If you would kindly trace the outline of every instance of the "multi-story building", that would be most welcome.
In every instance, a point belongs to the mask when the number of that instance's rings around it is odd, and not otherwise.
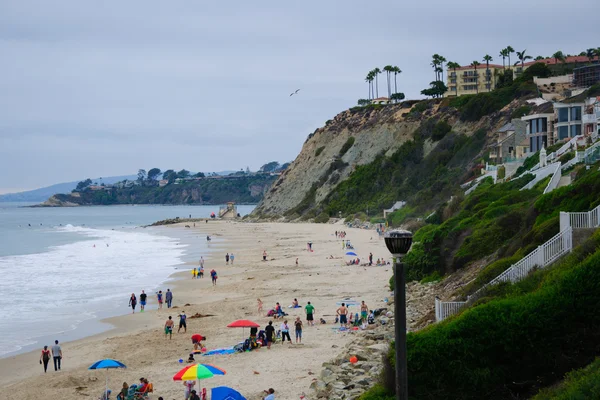
[[[494,89],[496,85],[498,77],[498,73],[504,68],[500,65],[490,64],[487,70],[485,63],[476,67],[468,66],[448,70],[447,77],[447,82],[448,90],[445,94],[445,97],[455,97],[467,94],[475,94],[481,92],[487,92]]]
[[[555,115],[550,106],[545,112],[522,117],[521,120],[526,123],[526,136],[529,142],[529,152],[535,153],[543,147],[547,147],[554,144],[555,141],[554,136],[554,127]]]
[[[527,156],[529,145],[526,135],[526,122],[519,119],[514,119],[502,127],[497,132],[497,142],[490,146],[490,151],[489,156],[492,163],[500,164],[514,160],[526,158]]]
[[[582,125],[583,134],[591,137],[595,141],[600,134],[600,96],[586,99],[582,117]]]
[[[554,103],[555,120],[554,129],[554,137],[555,141],[559,141],[581,135],[584,132],[583,127],[583,122],[582,117],[584,113],[585,101],[582,102],[570,103],[564,103],[558,102]]]

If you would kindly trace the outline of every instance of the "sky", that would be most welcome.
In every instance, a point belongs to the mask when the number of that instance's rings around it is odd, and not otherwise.
[[[348,0],[263,1],[231,0],[227,2],[137,0],[92,2],[77,0],[1,0],[0,5],[0,171],[0,194],[92,177],[135,174],[139,168],[186,169],[193,171],[255,170],[268,161],[292,161],[310,133],[369,93],[364,77],[372,68],[395,64],[403,71],[398,77],[399,90],[413,100],[435,75],[430,66],[431,54],[438,53],[465,66],[489,53],[500,64],[499,51],[508,45],[533,55],[550,55],[558,50],[572,54],[600,45],[599,18],[600,0],[579,0],[573,4],[562,0],[444,1],[434,0],[413,2],[382,0],[375,2]],[[381,75],[379,93],[385,94],[385,77]],[[289,93],[301,88],[297,95],[290,97]]]

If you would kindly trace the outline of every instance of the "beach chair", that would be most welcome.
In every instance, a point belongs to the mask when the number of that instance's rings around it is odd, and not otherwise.
[[[146,387],[144,391],[140,392],[135,392],[134,399],[149,399],[149,394],[153,392],[153,384],[151,383],[149,383]]]

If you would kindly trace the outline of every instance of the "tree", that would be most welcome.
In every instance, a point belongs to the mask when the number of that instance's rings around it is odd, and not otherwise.
[[[371,104],[371,100],[365,99],[359,99],[358,101],[358,105],[361,106],[365,106]]]
[[[532,57],[526,54],[526,49],[520,52],[516,52],[518,58],[521,64],[522,72],[524,69],[524,62],[529,59],[532,59]],[[519,64],[519,62],[517,62],[516,61],[515,66]]]
[[[478,93],[478,76],[477,67],[481,64],[477,61],[473,61],[471,64],[471,68],[472,66],[475,70],[475,79],[476,89],[476,93]]]
[[[198,178],[204,178],[205,176],[206,175],[202,172],[199,172],[194,175],[193,176],[193,177]]]
[[[287,162],[283,164],[279,167],[278,171],[285,171],[291,164],[291,162]]]
[[[139,185],[143,185],[146,179],[147,174],[145,170],[143,169],[139,169],[138,172],[137,177],[137,181],[141,184]]]
[[[559,61],[564,62],[565,58],[565,56],[563,52],[559,50],[560,51],[555,52],[551,57],[555,59],[555,63],[558,64]]]
[[[544,60],[544,57],[540,55],[539,55],[537,56],[536,56],[534,60],[537,61]]]
[[[440,81],[440,79],[443,83],[443,64],[447,60],[442,56],[436,53],[432,57],[432,61],[430,65],[431,65],[434,70],[435,78],[436,81]]]
[[[441,97],[448,90],[446,85],[442,81],[436,80],[438,81],[434,81],[430,82],[430,88],[422,90],[421,93],[422,94],[426,96],[437,97]]]
[[[378,76],[381,72],[381,71],[377,66],[376,68],[372,70],[373,74],[375,78],[375,82],[376,98],[378,98],[379,97],[378,92]]]
[[[177,172],[177,178],[184,179],[189,178],[191,174],[190,173],[190,172],[184,169],[183,169]]]
[[[76,187],[74,191],[81,191],[83,190],[92,184],[91,178],[90,180],[89,178],[87,179],[79,182]]]
[[[387,82],[388,98],[391,98],[391,94],[392,94],[391,90],[391,86],[390,82],[391,74],[393,71],[393,66],[389,65],[386,65],[383,69],[386,73]]]
[[[442,80],[440,81],[444,82],[443,71],[444,71],[443,68],[444,63],[447,62],[446,58],[442,56],[439,56],[439,66],[438,64],[439,79],[437,80]]]
[[[596,49],[592,48],[590,48],[586,50],[586,55],[588,58],[590,63],[594,60],[596,53]]]
[[[280,166],[279,162],[275,161],[272,161],[262,166],[259,171],[266,172],[272,172],[276,171],[279,167]]]
[[[395,88],[394,93],[397,93],[397,75],[401,73],[402,72],[398,66],[394,66],[393,68],[394,76],[394,82]],[[599,49],[600,51],[600,48]]]
[[[400,93],[396,92],[391,95],[391,100],[394,100],[394,102],[397,102],[402,100],[406,98],[405,97],[404,93]]]
[[[373,86],[372,83],[374,79],[373,72],[371,71],[370,70],[365,79],[365,80],[368,84],[369,90],[369,94],[368,98],[371,99],[372,99]]]
[[[170,169],[163,172],[163,179],[168,181],[169,184],[173,183],[177,177],[177,174],[174,170]]]
[[[493,61],[493,59],[490,55],[486,54],[483,58],[483,62],[484,60],[486,63],[486,80],[488,87],[488,91],[491,91],[491,82],[489,66],[489,62],[492,61]]]
[[[161,170],[158,168],[153,168],[149,170],[147,174],[147,181],[152,185],[154,185],[156,183],[157,177],[161,174]]]
[[[600,63],[600,47],[599,47],[595,49],[595,54],[597,58],[597,59]]]
[[[508,65],[511,66],[510,55],[511,54],[515,52],[515,51],[511,46],[507,46],[506,51],[508,59]]]
[[[499,55],[502,57],[503,65],[503,70],[505,70],[505,61],[506,57],[509,57],[509,53],[507,48],[501,50]]]

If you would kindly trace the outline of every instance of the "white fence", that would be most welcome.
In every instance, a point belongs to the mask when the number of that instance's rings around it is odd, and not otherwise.
[[[561,166],[560,162],[556,162],[531,173],[535,175],[535,178],[519,190],[532,189],[537,183],[549,176],[555,174],[556,170],[560,170],[560,166]]]
[[[439,322],[451,315],[456,314],[464,306],[472,303],[480,297],[484,290],[490,286],[503,282],[509,282],[514,283],[523,279],[535,268],[543,268],[553,263],[559,258],[572,250],[572,227],[569,226],[533,251],[506,270],[501,274],[469,296],[466,302],[444,302],[436,298],[435,308],[436,320]],[[596,224],[598,221],[598,213],[596,213]]]
[[[570,212],[572,213],[562,212],[560,214],[560,224],[562,230],[564,226],[569,226],[574,229],[593,228],[600,227],[600,205],[594,209],[588,212]]]
[[[557,168],[553,174],[551,179],[544,190],[544,194],[548,193],[556,188],[558,185],[562,175],[561,174],[562,168]]]

